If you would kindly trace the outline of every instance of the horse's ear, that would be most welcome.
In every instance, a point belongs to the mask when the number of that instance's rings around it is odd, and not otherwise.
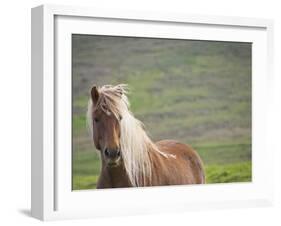
[[[91,89],[91,98],[94,104],[96,104],[98,101],[99,97],[99,93],[97,87],[94,85]]]

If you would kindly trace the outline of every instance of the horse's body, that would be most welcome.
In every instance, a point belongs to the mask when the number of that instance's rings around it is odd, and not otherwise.
[[[93,87],[91,91],[91,99],[88,110],[89,125],[93,134],[93,139],[97,148],[101,152],[102,170],[98,181],[97,188],[113,188],[124,187],[147,186],[177,185],[190,184],[200,184],[205,183],[205,178],[203,164],[199,156],[191,147],[174,140],[163,140],[156,143],[152,142],[143,129],[141,122],[134,118],[132,114],[128,109],[128,101],[126,95],[126,91],[123,85],[117,86],[104,86],[99,89]]]
[[[205,183],[205,179],[203,167],[202,162],[200,158],[196,152],[190,147],[186,145],[173,140],[163,140],[156,143],[157,146],[162,153],[155,151],[151,150],[150,154],[150,158],[152,163],[152,177],[151,184],[146,185],[148,186],[178,185],[189,184],[201,184]],[[109,168],[104,164],[102,164],[102,172],[97,185],[97,188],[110,188],[127,187],[131,187],[132,185],[129,180],[123,164],[115,168]]]

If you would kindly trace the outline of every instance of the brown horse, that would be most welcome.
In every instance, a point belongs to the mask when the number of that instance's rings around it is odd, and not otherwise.
[[[127,96],[127,86],[122,84],[116,86],[106,85],[98,88],[94,85],[91,89],[87,115],[89,126],[95,146],[100,152],[102,164],[100,177],[98,181],[97,188],[135,187],[146,186],[177,185],[190,184],[200,184],[205,183],[205,178],[203,164],[198,154],[189,146],[173,140],[163,140],[156,143],[153,143],[146,133],[141,122],[135,118],[129,109],[129,104]]]

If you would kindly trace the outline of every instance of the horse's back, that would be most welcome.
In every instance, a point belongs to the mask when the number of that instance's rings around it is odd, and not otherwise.
[[[176,168],[181,170],[182,175],[177,175],[183,177],[181,178],[186,178],[184,183],[189,184],[200,184],[205,183],[205,175],[204,170],[203,163],[200,157],[196,151],[190,146],[179,142],[175,140],[162,140],[155,143],[160,151],[170,159],[170,161],[166,161],[166,167],[170,167],[172,171],[172,169]]]

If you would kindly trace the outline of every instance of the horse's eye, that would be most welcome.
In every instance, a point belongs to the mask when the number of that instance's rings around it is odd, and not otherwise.
[[[99,120],[98,118],[94,118],[94,120],[96,123],[100,121]]]

